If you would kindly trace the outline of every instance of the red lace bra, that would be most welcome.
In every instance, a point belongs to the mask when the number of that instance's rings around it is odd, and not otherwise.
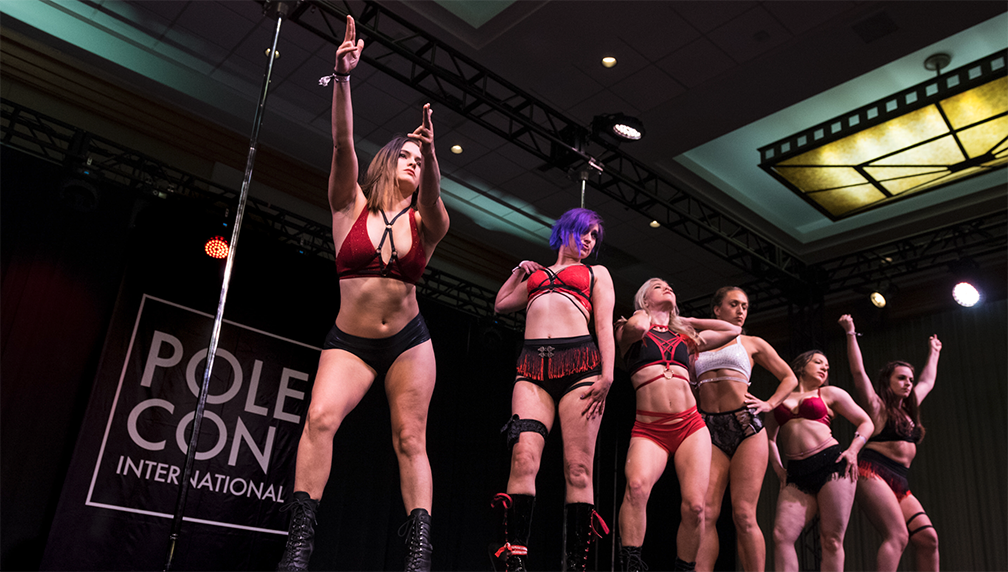
[[[415,217],[410,206],[388,221],[384,211],[380,211],[385,223],[385,229],[377,248],[371,242],[367,228],[368,209],[364,208],[347,235],[336,258],[337,275],[339,279],[362,277],[384,277],[400,280],[409,284],[415,284],[422,276],[426,266],[427,260],[420,238]],[[412,247],[402,258],[397,253],[392,236],[392,227],[398,218],[409,211]],[[388,263],[383,263],[380,252],[387,238],[391,247],[391,256]]]

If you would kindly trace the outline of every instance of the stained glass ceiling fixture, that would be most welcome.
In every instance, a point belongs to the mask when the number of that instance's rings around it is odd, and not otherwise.
[[[760,167],[832,220],[838,220],[959,181],[1005,167],[1008,162],[1008,70],[1005,51],[1000,51],[890,96],[802,131],[759,149],[761,160]]]

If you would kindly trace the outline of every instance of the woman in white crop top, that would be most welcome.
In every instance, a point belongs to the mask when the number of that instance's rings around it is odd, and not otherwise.
[[[695,387],[699,409],[710,432],[713,444],[709,486],[705,502],[705,528],[697,558],[697,570],[712,570],[718,557],[719,543],[716,525],[726,487],[731,486],[732,512],[735,525],[742,568],[747,571],[762,571],[765,565],[766,545],[756,518],[756,508],[768,460],[768,445],[760,414],[770,411],[795,389],[798,379],[769,343],[758,337],[741,335],[720,348],[700,353],[695,364],[696,383]],[[719,289],[712,298],[711,310],[714,317],[740,327],[744,325],[748,310],[748,297],[742,289],[730,286]],[[781,381],[773,394],[766,402],[749,393],[752,366],[755,361]]]

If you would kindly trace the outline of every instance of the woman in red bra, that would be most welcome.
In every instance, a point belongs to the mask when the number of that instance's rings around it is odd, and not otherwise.
[[[842,315],[838,322],[846,333],[848,358],[858,400],[864,404],[875,426],[875,431],[859,456],[859,476],[857,490],[858,504],[884,539],[877,553],[876,571],[896,570],[908,542],[912,540],[915,547],[917,570],[939,570],[938,536],[919,500],[909,490],[908,471],[917,451],[917,444],[925,437],[919,416],[919,405],[934,387],[942,344],[934,334],[929,339],[929,353],[921,374],[915,383],[913,365],[902,361],[889,362],[880,371],[874,387],[866,374],[853,320],[850,315]]]
[[[535,483],[546,438],[557,416],[562,429],[566,499],[566,570],[585,570],[596,519],[600,528],[606,529],[594,510],[592,465],[596,439],[613,374],[615,352],[612,324],[614,293],[611,276],[604,266],[582,264],[603,240],[602,220],[594,211],[579,208],[567,211],[554,223],[550,245],[558,253],[554,265],[546,267],[531,261],[521,261],[500,289],[494,309],[501,314],[526,308],[525,343],[518,359],[517,374],[512,393],[512,418],[505,427],[509,445],[512,449],[510,473],[506,492],[495,496],[495,503],[505,506],[505,543],[495,555],[504,560],[508,571],[526,570],[530,524],[535,500]],[[594,318],[597,346],[588,328]]]
[[[854,498],[857,474],[857,455],[874,429],[871,419],[843,389],[827,385],[829,365],[825,355],[812,349],[792,360],[791,367],[798,380],[797,389],[785,398],[767,419],[771,464],[781,483],[778,499],[773,537],[775,569],[796,572],[800,567],[794,544],[805,527],[818,512],[820,519],[821,569],[825,571],[844,570],[844,553],[843,542]],[[831,421],[837,412],[857,427],[850,445],[843,450],[832,434]],[[781,458],[788,459],[786,472]]]
[[[382,378],[390,409],[394,450],[398,459],[402,497],[409,516],[407,570],[430,570],[430,523],[432,480],[425,442],[428,407],[435,384],[435,358],[427,328],[419,312],[415,286],[435,248],[449,228],[449,218],[439,194],[440,173],[434,147],[430,106],[424,105],[422,123],[413,133],[393,139],[374,156],[362,185],[358,185],[358,162],[354,146],[350,75],[358,64],[364,41],[356,39],[354,19],[348,15],[344,42],[337,49],[333,76],[332,131],[334,149],[328,187],[340,290],[340,310],[324,345],[297,454],[293,499],[285,507],[293,510],[286,548],[278,570],[305,570],[312,550],[316,507],[331,473],[333,438],[343,419],[359,402],[374,382]]]
[[[616,325],[616,338],[628,368],[636,394],[636,420],[631,436],[625,467],[627,485],[619,516],[622,566],[624,570],[634,571],[646,569],[640,555],[645,535],[647,502],[651,491],[672,457],[681,490],[681,520],[676,541],[676,556],[674,570],[693,570],[704,526],[704,500],[708,485],[712,444],[710,435],[698,412],[690,384],[690,366],[698,351],[720,347],[741,333],[740,327],[718,319],[692,319],[679,316],[674,292],[664,280],[653,278],[643,284],[634,298],[635,312],[629,320],[620,319]]]
[[[769,452],[762,417],[785,398],[797,385],[796,377],[772,346],[759,337],[742,335],[722,347],[699,355],[695,365],[698,407],[711,435],[713,443],[710,482],[706,500],[704,533],[697,558],[697,569],[703,571],[713,570],[719,551],[719,540],[716,524],[720,515],[725,491],[730,485],[732,516],[736,528],[739,559],[742,569],[748,572],[764,571],[767,546],[755,514],[765,474]],[[747,317],[749,303],[747,295],[740,287],[726,286],[717,290],[711,300],[711,316],[742,327]],[[760,365],[780,381],[773,394],[765,402],[749,392],[753,363]]]

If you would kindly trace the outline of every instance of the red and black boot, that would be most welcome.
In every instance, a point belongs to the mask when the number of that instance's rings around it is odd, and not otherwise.
[[[593,536],[601,537],[609,532],[608,528],[594,509],[594,505],[589,503],[570,503],[565,506],[567,512],[565,525],[566,531],[565,570],[570,571],[585,571],[587,567],[588,553],[593,540]]]
[[[494,498],[492,505],[502,505],[505,510],[503,522],[505,543],[494,554],[495,562],[504,561],[504,565],[507,572],[526,572],[527,545],[530,534],[530,525],[535,503],[535,495],[498,493]]]

